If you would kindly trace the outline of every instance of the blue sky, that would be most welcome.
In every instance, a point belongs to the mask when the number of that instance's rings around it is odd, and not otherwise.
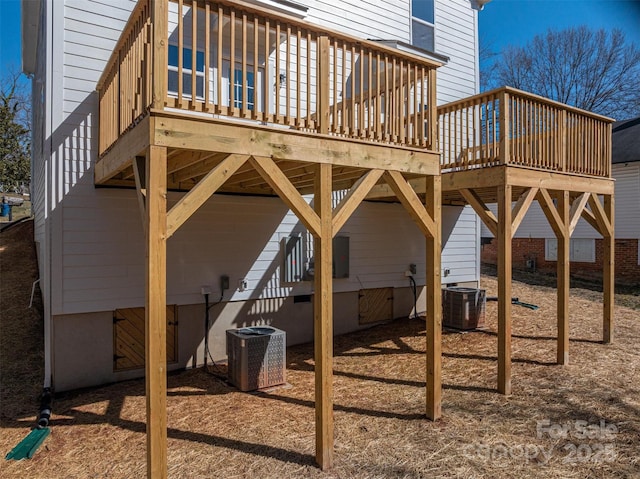
[[[492,51],[498,52],[507,45],[524,45],[537,34],[545,33],[549,29],[560,30],[573,26],[586,25],[593,29],[603,28],[607,30],[617,28],[623,31],[628,41],[633,41],[640,49],[640,0],[492,0],[479,14],[480,42],[489,44]]]
[[[492,50],[497,52],[507,45],[522,45],[539,33],[544,33],[548,28],[557,29],[584,24],[592,28],[603,28],[607,29],[618,28],[624,31],[628,39],[640,47],[640,0],[493,0],[479,13],[480,41],[489,43]],[[20,46],[20,0],[0,0],[0,61],[3,74],[11,64],[16,68],[21,67]]]

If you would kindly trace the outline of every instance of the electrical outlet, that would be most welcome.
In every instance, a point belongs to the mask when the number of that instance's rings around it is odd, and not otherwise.
[[[247,288],[248,290],[248,281],[245,279],[240,279],[238,282],[238,290],[241,291],[245,291]]]
[[[410,264],[409,267],[410,272],[415,275],[417,273],[417,269],[416,264]]]
[[[406,270],[404,274],[406,278],[407,277],[411,277],[412,276],[412,272],[410,270]]]
[[[207,285],[203,285],[202,287],[201,285],[201,293],[203,296],[209,294],[211,294],[211,286]]]
[[[221,276],[220,277],[220,288],[222,292],[223,292],[228,289],[229,289],[229,276],[227,275],[223,275]]]

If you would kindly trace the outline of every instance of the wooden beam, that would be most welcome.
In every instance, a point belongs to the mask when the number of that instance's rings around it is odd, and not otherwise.
[[[332,271],[332,189],[331,164],[319,164],[316,179],[314,202],[315,213],[319,219],[319,227],[314,237],[314,259],[315,263],[314,288],[314,346],[315,368],[315,410],[316,432],[316,461],[324,471],[333,466],[333,445],[334,439],[333,406],[333,298]]]
[[[612,226],[610,222],[607,214],[598,197],[595,193],[592,193],[589,199],[589,205],[599,227],[599,231],[604,237],[608,235],[613,236]],[[614,195],[606,195],[611,197]]]
[[[582,176],[574,174],[546,171],[539,171],[521,167],[507,166],[505,176],[507,182],[515,186],[528,187],[537,187],[543,189],[560,191],[564,190],[582,192],[594,192],[600,194],[612,194],[614,190],[614,181],[609,178],[600,177]]]
[[[609,223],[610,227],[608,234],[604,235],[603,268],[603,341],[605,344],[613,342],[614,336],[614,306],[615,284],[615,202],[614,195],[605,195],[604,200],[604,213]]]
[[[346,195],[335,209],[333,213],[332,227],[333,235],[337,234],[349,218],[364,199],[372,188],[382,176],[384,172],[383,170],[370,170],[357,180]]]
[[[582,211],[582,218],[590,224],[594,229],[595,230],[600,233],[600,226],[597,221],[595,216],[586,206]]]
[[[147,223],[146,200],[146,156],[135,156],[133,164],[133,170],[135,179],[136,193],[140,213],[142,221],[144,235],[147,236]]]
[[[167,478],[167,459],[166,374],[166,258],[166,148],[150,146],[146,160],[146,188],[147,192],[146,205],[147,217],[146,262],[145,341],[147,459],[147,475],[148,479]]]
[[[570,237],[575,230],[579,220],[583,214],[583,211],[590,197],[590,193],[583,193],[572,202],[570,213],[569,232]]]
[[[226,153],[246,154],[258,157],[270,157],[276,160],[304,161],[311,163],[329,163],[333,165],[348,166],[369,169],[390,169],[423,175],[438,175],[440,170],[438,153],[422,149],[377,143],[361,140],[322,136],[312,133],[295,130],[287,130],[234,122],[222,119],[194,118],[183,114],[158,112],[154,112],[155,128],[152,134],[155,144],[173,148],[185,148]]]
[[[431,176],[426,178],[426,207],[427,213],[433,220],[437,227],[433,236],[426,235],[426,299],[427,303],[426,324],[426,414],[429,419],[436,420],[441,416],[442,363],[441,354],[442,312],[441,270],[441,197],[441,176]]]
[[[465,189],[461,189],[460,193],[463,197],[472,207],[476,213],[491,232],[496,238],[498,235],[498,221],[493,212],[489,209],[478,195],[473,190]]]
[[[399,200],[425,235],[429,237],[435,237],[439,228],[434,222],[421,202],[417,194],[400,172],[389,170],[384,173],[385,179]]]
[[[511,185],[503,185],[498,188],[498,271],[498,392],[507,395],[511,394],[511,317],[512,261],[512,238],[511,229],[512,223],[511,212],[512,189]]]
[[[103,184],[116,175],[124,170],[131,165],[134,157],[143,154],[150,145],[150,126],[153,122],[149,116],[145,116],[137,125],[120,137],[112,147],[100,158],[96,161],[94,173],[94,180],[95,184]]]
[[[570,214],[570,202],[569,191],[560,191],[557,197],[558,209],[558,214],[560,218],[563,231],[563,235],[557,235],[557,327],[558,331],[557,344],[557,363],[561,365],[568,365],[569,357],[569,307],[570,267],[570,236],[569,232]]]
[[[527,212],[535,198],[538,191],[538,188],[533,187],[528,189],[522,193],[517,202],[512,212],[512,223],[511,232],[513,238],[518,229]]]
[[[537,198],[542,210],[546,217],[557,238],[562,237],[565,233],[565,226],[563,218],[559,214],[549,193],[546,189],[540,189],[537,194]]]
[[[197,177],[205,175],[210,171],[229,155],[224,153],[219,153],[215,154],[210,152],[207,154],[200,152],[201,161],[190,165],[185,164],[184,167],[178,169],[169,175],[170,181],[177,183],[184,182]]]
[[[259,157],[253,156],[249,161],[271,187],[287,205],[314,236],[320,236],[320,219],[316,213],[302,197],[283,172],[278,167],[270,157]]]
[[[224,184],[227,179],[231,176],[248,160],[248,156],[238,155],[230,155],[214,168],[175,204],[167,214],[167,237],[171,237],[180,227],[186,221]]]

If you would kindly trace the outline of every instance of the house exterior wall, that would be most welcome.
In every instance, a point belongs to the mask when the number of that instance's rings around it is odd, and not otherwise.
[[[57,386],[86,386],[92,377],[95,384],[120,378],[112,374],[84,372],[80,382],[64,379],[83,360],[77,346],[101,340],[100,358],[94,364],[111,365],[103,322],[115,308],[136,307],[144,305],[144,251],[143,234],[134,191],[94,187],[93,166],[97,157],[97,97],[95,86],[136,1],[130,0],[66,0],[62,2],[45,2],[47,14],[40,56],[47,52],[44,66],[39,70],[45,78],[47,93],[39,106],[49,105],[47,126],[38,142],[44,144],[41,162],[33,174],[40,202],[36,210],[38,226],[36,236],[48,245],[41,249],[47,318],[53,318],[52,350]],[[202,302],[201,285],[212,285],[212,297],[219,295],[219,275],[229,274],[231,289],[225,293],[224,304],[228,305],[218,323],[221,330],[265,318],[248,314],[256,300],[285,304],[292,295],[312,293],[312,282],[282,285],[280,241],[303,227],[279,199],[215,195],[168,241],[168,303],[196,310]],[[350,236],[350,278],[334,280],[334,291],[352,298],[362,288],[393,287],[398,291],[397,309],[406,316],[413,303],[404,272],[412,262],[418,265],[417,283],[425,283],[425,244],[423,236],[399,204],[364,203],[339,234]],[[466,0],[436,0],[436,51],[451,58],[448,65],[438,70],[438,101],[443,102],[474,94],[477,89],[477,14]],[[305,20],[366,38],[410,40],[410,1],[377,2],[303,1],[309,8]],[[479,280],[478,220],[470,208],[444,207],[443,212],[443,269],[448,271],[442,282],[471,284]],[[298,328],[294,320],[277,319],[284,329]],[[237,289],[239,279],[247,279],[249,288],[241,291]],[[212,337],[216,355],[225,353]],[[344,332],[356,326],[336,326],[336,332]],[[179,200],[179,193],[169,194],[169,203]],[[310,336],[292,334],[292,338],[310,340]]]
[[[612,165],[612,176],[615,180],[615,226],[616,282],[623,284],[640,284],[639,242],[640,238],[640,161],[631,163]],[[556,238],[537,202],[534,202],[520,225],[512,243],[513,259],[514,268],[527,269],[525,262],[528,257],[536,257],[536,268],[541,271],[556,272],[556,261],[545,261],[545,239]],[[591,262],[587,261],[571,261],[571,275],[588,279],[602,279],[603,237],[585,221],[580,218],[571,239],[593,239],[595,260]],[[482,246],[481,258],[483,263],[497,264],[496,242],[492,239],[491,243]],[[492,234],[482,225],[482,238],[491,238]],[[490,205],[492,211],[496,212],[496,205]]]

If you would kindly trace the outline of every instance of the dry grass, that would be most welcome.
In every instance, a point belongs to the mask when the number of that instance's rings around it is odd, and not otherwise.
[[[435,423],[424,419],[425,335],[423,321],[402,319],[364,331],[335,339],[335,469],[323,473],[313,465],[314,442],[313,375],[312,347],[307,344],[288,350],[288,379],[292,387],[266,393],[248,394],[239,392],[200,369],[169,376],[168,403],[168,459],[171,478],[214,477],[333,478],[522,477],[579,478],[592,477],[640,477],[640,388],[639,384],[640,298],[616,309],[616,343],[601,345],[601,295],[582,289],[571,290],[571,365],[555,366],[555,293],[552,287],[514,282],[514,296],[541,307],[536,311],[513,306],[513,395],[505,397],[496,393],[496,303],[488,303],[487,331],[443,336],[443,418]],[[145,475],[145,411],[144,382],[139,380],[63,395],[55,401],[51,435],[32,461],[6,462],[0,468],[0,478],[137,478]],[[29,431],[37,405],[31,389],[5,390],[5,379],[21,370],[38,369],[38,355],[28,359],[21,352],[11,373],[5,373],[6,361],[2,360],[3,398],[11,404],[10,393],[25,406],[4,408],[0,448],[5,454]],[[619,427],[619,433],[608,440],[536,438],[536,421],[546,419],[558,424],[583,420],[595,425],[602,419]],[[617,456],[609,462],[588,461],[571,464],[570,444],[581,445],[582,458],[606,442]],[[517,455],[525,446],[531,454],[536,447],[551,451],[551,460],[503,456],[505,450]],[[496,278],[485,276],[482,283],[490,295],[496,295]],[[493,451],[493,458],[477,453],[483,450]],[[3,325],[3,351],[8,346]],[[35,335],[29,333],[22,344]]]

